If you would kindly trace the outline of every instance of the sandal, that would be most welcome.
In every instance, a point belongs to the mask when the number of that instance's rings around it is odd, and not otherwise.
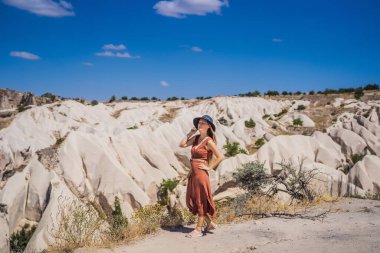
[[[205,233],[209,232],[209,231],[217,229],[218,225],[217,227],[217,224],[216,224],[211,221],[209,224],[209,226],[208,224],[204,230]]]
[[[201,237],[205,234],[202,233],[202,231],[197,231],[199,230],[195,229],[193,231],[187,234],[186,233],[186,237],[190,238]]]

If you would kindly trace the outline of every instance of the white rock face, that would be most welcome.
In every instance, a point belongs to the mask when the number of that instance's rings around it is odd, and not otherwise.
[[[341,105],[344,100],[343,98],[335,98],[333,104],[331,104],[335,107],[340,107]]]
[[[274,136],[270,125],[262,117],[266,114],[277,114],[285,108],[289,109],[278,124],[278,129],[286,130],[284,124],[295,117],[302,117],[305,126],[314,126],[312,121],[304,114],[294,111],[300,104],[310,107],[309,101],[297,101],[292,105],[291,101],[266,100],[262,98],[232,97],[217,97],[209,100],[172,101],[168,102],[125,102],[87,106],[74,101],[67,101],[35,107],[18,114],[10,125],[0,131],[0,203],[8,205],[8,213],[6,219],[0,217],[0,247],[7,247],[7,238],[25,223],[38,223],[37,229],[28,245],[27,252],[40,251],[55,241],[49,231],[56,229],[59,220],[50,217],[56,217],[60,209],[60,199],[75,200],[84,203],[91,203],[101,208],[112,207],[116,196],[120,199],[123,213],[130,216],[135,209],[157,201],[156,191],[162,180],[186,175],[189,169],[190,148],[183,149],[178,147],[179,142],[193,126],[192,119],[205,114],[212,116],[215,122],[218,148],[224,153],[223,146],[228,142],[237,142],[244,148],[258,138],[264,137],[268,141],[253,155],[240,155],[224,160],[215,171],[209,173],[213,192],[220,197],[236,194],[232,177],[237,168],[250,161],[258,160],[265,163],[268,173],[278,174],[281,168],[277,163],[287,159],[297,164],[301,158],[305,158],[304,165],[311,167],[317,165],[323,172],[323,182],[316,186],[330,193],[341,195],[354,190],[358,192],[369,189],[376,192],[377,174],[371,170],[368,180],[373,183],[371,189],[361,175],[358,180],[348,180],[346,175],[335,169],[342,169],[352,154],[365,153],[379,154],[380,127],[378,123],[380,109],[375,102],[368,108],[361,105],[363,114],[357,115],[347,113],[341,116],[336,124],[327,130],[327,134],[316,131],[312,136]],[[176,195],[180,196],[180,205],[185,206],[184,202],[186,186],[182,185],[176,188]],[[363,160],[362,170],[372,168],[374,161]],[[253,128],[245,128],[245,120],[253,119],[257,125]],[[364,111],[372,109],[369,117],[364,117]]]
[[[379,125],[380,120],[379,122],[378,112],[379,107],[376,107],[372,108],[368,118],[370,122],[374,123],[375,125]]]
[[[9,228],[7,218],[5,213],[0,212],[0,252],[8,253],[10,252],[9,237]]]
[[[331,137],[326,134],[317,131],[315,132],[314,132],[312,136],[318,143],[318,148],[316,152],[315,161],[315,162],[322,163],[334,169],[341,169],[345,164],[345,158],[341,151],[341,147],[335,142],[333,141]]]
[[[268,173],[276,175],[282,170],[279,164],[283,161],[290,161],[294,164],[298,164],[303,158],[305,163],[316,162],[322,163],[335,169],[343,166],[342,161],[344,158],[337,145],[325,134],[320,133],[315,133],[313,137],[297,135],[289,136],[280,136],[273,138],[267,143],[262,146],[254,156],[260,161],[265,163],[265,167],[269,169]]]
[[[357,154],[363,154],[365,153],[365,149],[367,146],[365,141],[357,134],[356,133],[349,130],[342,128],[338,128],[340,129],[333,129],[329,134],[337,143],[341,145],[343,153],[348,154],[346,155],[351,156]]]
[[[67,205],[78,199],[74,195],[59,176],[55,175],[51,180],[51,186],[50,199],[49,203],[40,220],[37,228],[29,242],[25,251],[26,252],[39,252],[47,248],[50,244],[54,244],[55,241],[54,236],[56,235],[56,231],[58,231],[58,225],[60,221],[62,212],[63,209],[67,208]],[[52,217],[57,217],[53,220]]]
[[[359,187],[349,182],[348,176],[339,170],[334,169],[324,164],[318,163],[308,163],[310,164],[305,164],[304,169],[307,170],[318,169],[318,173],[315,178],[312,182],[312,188],[318,193],[322,194],[327,193],[333,196],[344,196],[347,194],[365,196],[365,192]]]
[[[380,194],[380,157],[372,155],[366,155],[362,161],[357,162],[354,166],[350,171],[348,177],[350,182],[357,186],[361,188],[366,192],[377,194]]]

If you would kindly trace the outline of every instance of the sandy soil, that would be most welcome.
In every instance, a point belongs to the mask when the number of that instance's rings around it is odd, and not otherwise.
[[[93,252],[101,253],[122,252],[131,253],[152,252],[156,253],[219,252],[243,253],[250,252],[305,252],[310,253],[337,252],[353,253],[380,252],[380,201],[345,198],[338,202],[324,205],[312,210],[310,214],[316,214],[331,210],[323,220],[313,220],[296,218],[288,219],[273,217],[236,224],[219,225],[218,229],[199,238],[186,238],[185,234],[192,230],[192,226],[171,231],[161,230],[156,234],[130,245],[124,245],[111,249],[81,249],[74,252],[78,253]]]

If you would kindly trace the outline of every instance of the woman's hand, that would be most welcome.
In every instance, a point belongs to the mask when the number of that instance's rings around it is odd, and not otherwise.
[[[206,171],[210,171],[211,169],[207,166],[204,164],[202,164],[198,166],[198,168]]]
[[[196,133],[194,132],[197,132],[197,129],[194,127],[189,131],[188,135],[191,136]]]

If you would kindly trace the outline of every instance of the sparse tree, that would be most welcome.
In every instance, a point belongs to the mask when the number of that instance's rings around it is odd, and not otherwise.
[[[116,96],[114,95],[112,95],[109,101],[110,103],[116,101]]]
[[[354,95],[355,99],[359,100],[364,94],[363,89],[361,88],[359,88],[355,90]]]

